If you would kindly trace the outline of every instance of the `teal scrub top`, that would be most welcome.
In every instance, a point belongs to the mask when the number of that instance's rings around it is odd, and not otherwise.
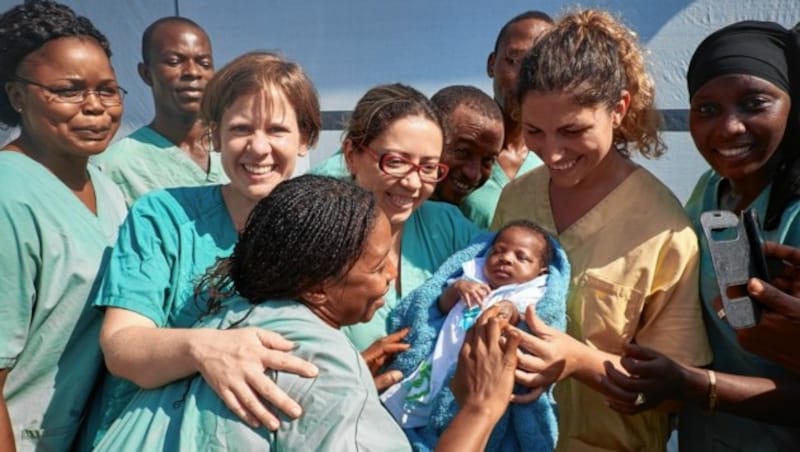
[[[485,184],[470,194],[459,206],[463,214],[480,228],[488,229],[491,225],[496,207],[503,189],[510,181],[504,170],[500,166],[498,162],[494,163],[490,177]],[[528,152],[527,156],[520,167],[516,176],[517,178],[542,164],[541,160],[532,152]]]
[[[101,317],[88,303],[96,290],[96,282],[126,213],[124,198],[113,182],[90,165],[87,169],[96,197],[96,214],[92,213],[65,184],[46,168],[23,154],[13,151],[0,151],[0,270],[0,285],[4,293],[4,301],[0,305],[0,368],[10,370],[3,390],[18,451],[68,449],[74,440],[102,363],[98,340]]]
[[[146,126],[137,130],[128,136],[111,145],[106,151],[92,159],[93,163],[116,183],[122,191],[129,205],[146,193],[159,189],[187,186],[212,185],[228,182],[228,178],[222,169],[219,152],[209,150],[209,168],[207,172],[202,169],[180,148],[150,127]]]
[[[341,328],[359,350],[364,350],[376,340],[386,335],[386,319],[399,300],[427,280],[447,258],[471,243],[473,239],[485,231],[479,228],[465,218],[455,206],[447,203],[432,201],[426,201],[415,210],[404,224],[402,234],[400,266],[400,279],[401,293],[390,290],[385,299],[385,304],[377,311],[369,322],[357,324]]]
[[[340,148],[331,155],[321,162],[310,169],[308,173],[312,174],[331,177],[344,180],[350,178],[350,173],[347,168],[342,148]]]
[[[686,211],[692,221],[700,241],[701,260],[700,265],[700,282],[701,298],[709,340],[714,356],[713,369],[727,373],[746,376],[777,377],[788,377],[792,374],[773,363],[743,349],[738,343],[735,331],[724,319],[718,319],[713,301],[719,297],[719,290],[707,242],[700,224],[700,214],[705,211],[720,209],[718,202],[722,177],[710,170],[701,177],[686,205]],[[796,449],[800,443],[800,429],[774,425],[749,419],[720,411],[707,415],[698,408],[685,405],[680,414],[679,437],[681,451],[735,450],[740,451],[783,451]],[[800,246],[800,201],[794,201],[784,211],[777,229],[763,232],[765,239],[793,246]],[[747,207],[756,209],[760,218],[764,219],[769,196],[769,186]]]
[[[254,429],[243,423],[229,410],[201,376],[185,379],[154,390],[140,390],[105,436],[96,451],[259,450],[264,451],[411,451],[404,433],[381,404],[370,372],[360,354],[340,331],[326,324],[305,306],[297,301],[265,301],[255,307],[242,298],[236,297],[224,304],[224,311],[195,326],[225,329],[244,319],[237,327],[256,326],[276,332],[295,344],[294,355],[314,363],[320,369],[316,378],[304,378],[286,372],[271,372],[271,376],[280,388],[303,407],[303,415],[294,421],[282,416],[279,430],[273,433],[262,427]]]
[[[146,195],[135,202],[128,217],[121,228],[118,241],[113,250],[100,292],[93,303],[98,308],[114,307],[132,311],[150,319],[159,327],[183,328],[192,326],[207,310],[205,299],[195,297],[195,286],[209,267],[213,266],[218,258],[230,256],[239,237],[222,197],[220,185],[159,190]],[[81,444],[86,447],[97,442],[138,388],[127,380],[106,375],[99,396],[96,400]]]

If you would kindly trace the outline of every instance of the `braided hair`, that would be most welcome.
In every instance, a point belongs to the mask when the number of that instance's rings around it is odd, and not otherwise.
[[[209,310],[213,312],[219,308],[220,301],[236,292],[253,304],[269,299],[297,298],[301,293],[325,281],[343,277],[357,261],[362,252],[367,238],[374,226],[379,212],[373,194],[351,182],[315,175],[305,175],[280,183],[270,194],[259,202],[251,213],[231,256],[221,260],[203,277],[195,293],[209,291]]]

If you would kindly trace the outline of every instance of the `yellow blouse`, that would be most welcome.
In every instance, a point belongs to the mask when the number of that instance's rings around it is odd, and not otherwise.
[[[682,363],[696,366],[708,364],[712,358],[701,313],[698,284],[698,243],[690,222],[676,198],[663,184],[645,169],[639,167],[593,208],[559,235],[556,230],[549,199],[549,175],[545,167],[540,167],[510,183],[502,193],[493,222],[493,230],[509,221],[522,218],[533,221],[558,238],[569,257],[573,269],[567,303],[568,333],[593,348],[619,355],[624,343],[633,342],[659,351]],[[557,384],[554,392],[559,408],[559,436],[558,451],[663,451],[668,437],[667,415],[654,410],[633,416],[622,415],[606,407],[603,395],[570,377]]]

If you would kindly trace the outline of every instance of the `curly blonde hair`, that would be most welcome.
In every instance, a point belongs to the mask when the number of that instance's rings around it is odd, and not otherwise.
[[[655,90],[654,84],[647,71],[643,51],[634,32],[623,25],[610,14],[604,11],[587,9],[569,13],[558,20],[553,29],[539,39],[521,64],[517,95],[520,103],[528,92],[571,92],[579,105],[592,105],[605,104],[611,107],[619,101],[621,92],[625,89],[630,95],[630,105],[620,125],[614,131],[613,144],[616,150],[629,157],[633,150],[645,158],[657,158],[665,152],[665,146],[659,134],[661,119],[654,105]]]

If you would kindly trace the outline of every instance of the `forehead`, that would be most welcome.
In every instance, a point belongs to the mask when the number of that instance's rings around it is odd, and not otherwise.
[[[509,25],[501,39],[498,47],[498,51],[513,50],[521,50],[525,51],[532,48],[534,41],[543,33],[552,27],[549,23],[538,19],[525,19]]]
[[[207,50],[210,48],[210,42],[205,32],[201,29],[188,23],[178,22],[166,22],[157,26],[152,32],[150,44],[150,52],[158,53],[170,48],[183,45],[189,45],[198,46]]]
[[[776,95],[787,94],[784,90],[771,82],[758,76],[747,74],[725,74],[713,78],[705,83],[700,87],[692,98],[692,100],[700,99],[708,97],[734,97],[759,92],[764,92]]]
[[[482,149],[486,154],[499,152],[502,145],[502,140],[504,127],[500,119],[493,119],[474,109],[462,104],[457,107],[447,119],[448,127],[452,133],[451,142],[454,143],[459,140],[480,141],[490,146],[486,146]]]
[[[526,227],[516,226],[512,226],[499,233],[495,242],[512,243],[518,246],[527,248],[538,252],[544,244],[544,237],[539,233]]]
[[[58,78],[85,78],[92,74],[113,78],[113,71],[106,53],[96,40],[87,36],[79,37],[64,37],[49,41],[25,57],[19,65],[28,72],[49,71],[58,72]]]

